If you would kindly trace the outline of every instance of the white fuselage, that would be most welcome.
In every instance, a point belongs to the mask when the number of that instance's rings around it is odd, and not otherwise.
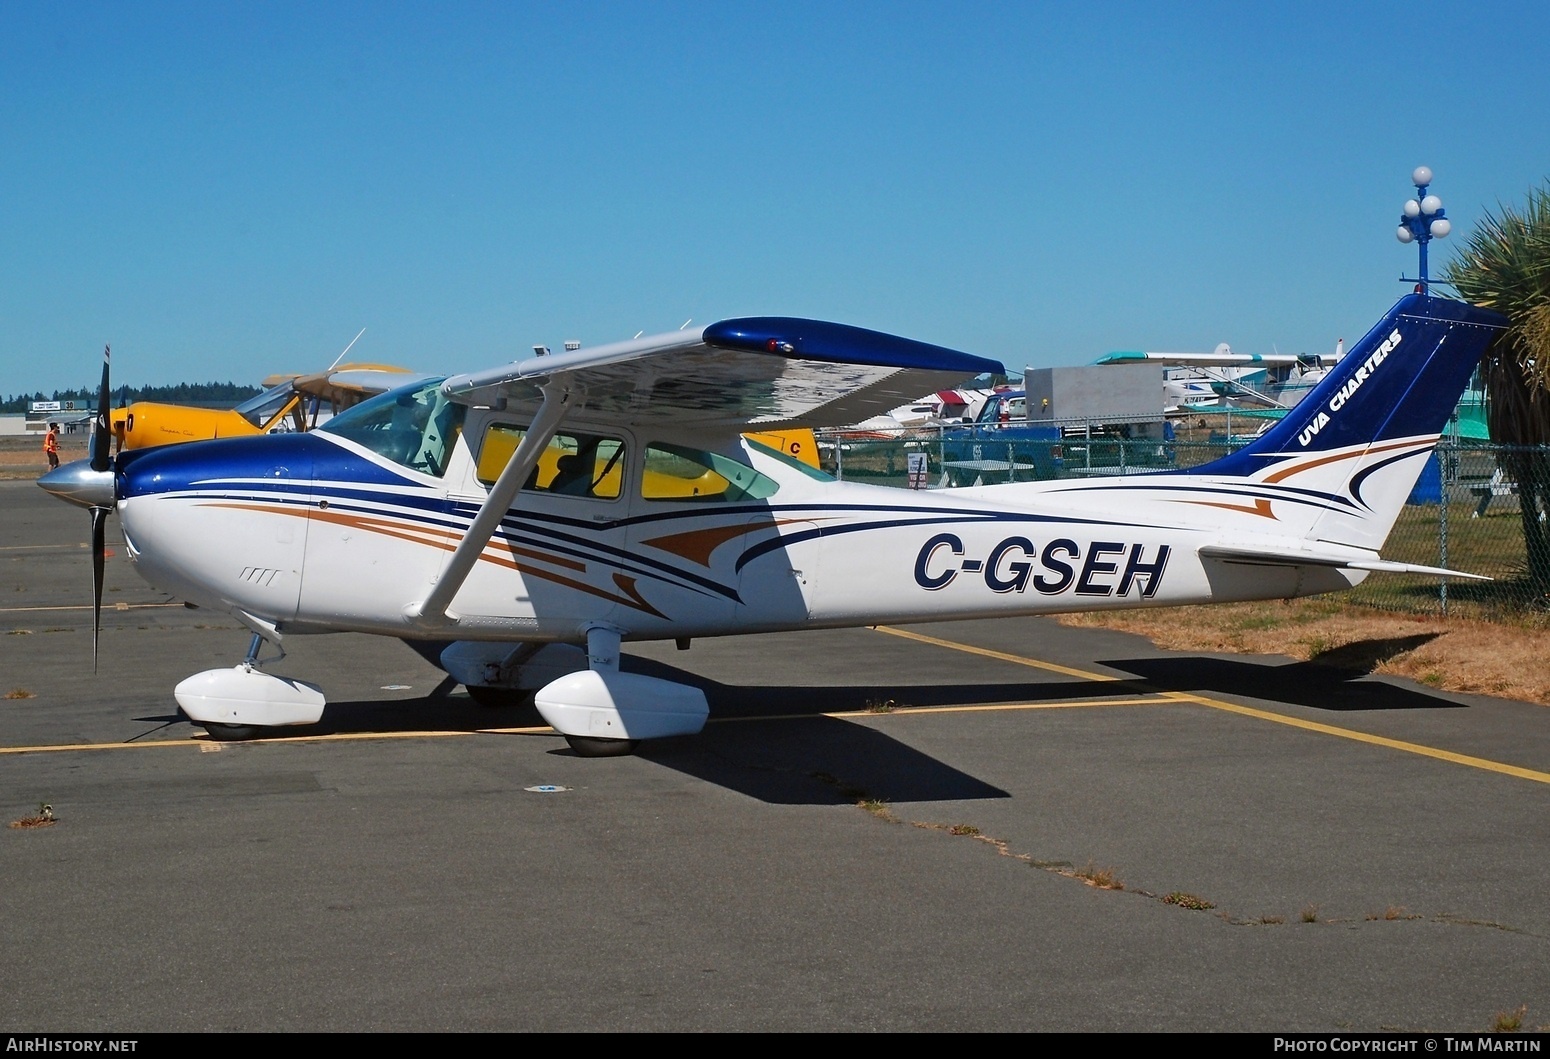
[[[348,441],[317,433],[269,451],[249,443],[240,460],[196,472],[169,488],[124,497],[118,508],[129,549],[148,581],[181,598],[293,632],[354,631],[420,638],[583,642],[588,624],[609,623],[629,639],[697,637],[763,631],[1297,596],[1350,587],[1363,573],[1316,566],[1232,564],[1200,557],[1201,545],[1249,538],[1295,549],[1332,507],[1283,468],[1273,482],[1166,474],[915,492],[827,480],[731,437],[721,449],[778,486],[760,500],[647,499],[641,494],[643,433],[606,424],[625,449],[617,497],[596,498],[523,491],[440,621],[418,618],[418,610],[486,496],[468,440],[480,438],[486,412],[472,415],[441,478],[400,466]],[[1385,465],[1407,488],[1415,469],[1408,457]],[[1329,478],[1328,457],[1307,461],[1307,478]],[[1408,446],[1422,460],[1428,438]],[[1364,456],[1353,451],[1339,479]]]

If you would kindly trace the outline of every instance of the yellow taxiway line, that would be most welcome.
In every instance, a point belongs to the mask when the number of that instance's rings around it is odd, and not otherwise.
[[[1092,681],[1121,681],[1127,678],[1077,669],[1026,657],[942,639],[903,629],[885,626],[873,626],[876,631],[899,637],[967,653],[1040,669]]]
[[[222,749],[227,746],[248,746],[283,743],[439,738],[481,735],[560,735],[548,725],[464,730],[417,730],[393,732],[359,732],[322,734],[268,735],[252,740],[220,741],[201,733],[184,738],[118,742],[0,747],[0,755],[36,753],[181,747],[193,747],[207,751]],[[1130,698],[926,707],[898,707],[830,712],[818,714],[776,714],[742,717],[712,718],[710,723],[764,722],[815,718],[852,719],[908,714],[960,713],[1035,710],[1084,707],[1166,705],[1169,700],[1153,695],[1145,698]]]
[[[1158,691],[1157,696],[1168,701],[1194,704],[1335,737],[1404,752],[1541,783],[1550,783],[1550,773],[1539,771],[1414,743],[1280,714],[1191,693]],[[1107,682],[1123,679],[1112,675],[1061,666],[890,627],[878,626],[877,631],[963,652],[1031,666],[1095,681]]]
[[[193,735],[187,738],[118,742],[0,747],[0,755],[35,753],[160,748],[193,748],[207,751],[240,746],[252,746],[282,743],[438,738],[480,735],[531,735],[536,734],[559,735],[548,725],[512,728],[491,728],[471,730],[422,730],[399,732],[372,732],[317,734],[289,736],[266,736],[260,739],[239,741],[220,741],[203,734]]]
[[[15,607],[0,608],[0,615],[7,614],[40,613],[74,611],[89,611],[93,609],[91,605],[61,605],[57,606]],[[116,602],[103,604],[103,612],[113,611],[118,612],[133,610],[169,608],[184,608],[185,604],[176,602],[168,603],[142,603],[138,604]]]
[[[1021,703],[947,705],[928,707],[903,706],[809,714],[786,714],[714,719],[711,723],[809,719],[816,715],[840,720],[926,714],[997,712],[1120,706],[1196,705],[1330,736],[1541,783],[1550,783],[1549,773],[1259,709],[1191,693],[1159,691],[1150,695]],[[439,738],[479,735],[558,735],[549,725],[523,727],[425,731],[337,733],[324,735],[270,736],[243,745],[279,743]],[[1128,678],[1069,667],[890,627],[877,626],[876,631],[948,649],[1027,666],[1095,682],[1125,682]],[[97,750],[192,747],[209,752],[229,745],[202,735],[184,739],[125,742],[0,747],[0,755]]]

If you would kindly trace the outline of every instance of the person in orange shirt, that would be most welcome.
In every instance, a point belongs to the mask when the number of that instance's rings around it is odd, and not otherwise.
[[[50,422],[44,441],[44,449],[50,469],[59,467],[58,444],[59,439],[57,422]]]

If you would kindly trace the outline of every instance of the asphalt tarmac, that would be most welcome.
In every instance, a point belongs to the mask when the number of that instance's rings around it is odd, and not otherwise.
[[[47,498],[32,482],[0,482],[0,819],[0,1008],[0,1030],[17,1033],[203,1031],[1489,1031],[1499,1013],[1526,1007],[1525,1027],[1550,1025],[1550,710],[1262,657],[1170,655],[1134,637],[1030,619],[775,635],[627,648],[633,668],[701,684],[713,710],[703,735],[647,744],[632,758],[581,759],[528,708],[483,708],[401,642],[350,635],[293,638],[275,671],[323,684],[331,699],[322,725],[245,743],[215,743],[179,715],[170,690],[188,674],[239,662],[249,637],[234,621],[160,597],[133,573],[111,520],[99,660],[93,672],[87,514]],[[23,827],[47,803],[55,821]]]

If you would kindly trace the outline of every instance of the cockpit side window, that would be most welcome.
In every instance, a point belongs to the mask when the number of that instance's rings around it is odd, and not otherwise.
[[[578,433],[555,433],[523,487],[527,490],[594,499],[616,499],[622,494],[625,447],[623,440],[607,436]],[[492,485],[506,466],[528,428],[509,424],[493,424],[486,430],[479,456],[477,474],[483,485]]]
[[[466,408],[446,399],[440,388],[441,379],[378,395],[333,418],[317,429],[323,432],[346,438],[402,466],[436,477],[444,475],[463,425]]]
[[[733,502],[768,498],[778,490],[778,483],[745,464],[721,455],[657,441],[647,446],[642,481],[642,497],[649,501],[667,500],[697,502]]]

